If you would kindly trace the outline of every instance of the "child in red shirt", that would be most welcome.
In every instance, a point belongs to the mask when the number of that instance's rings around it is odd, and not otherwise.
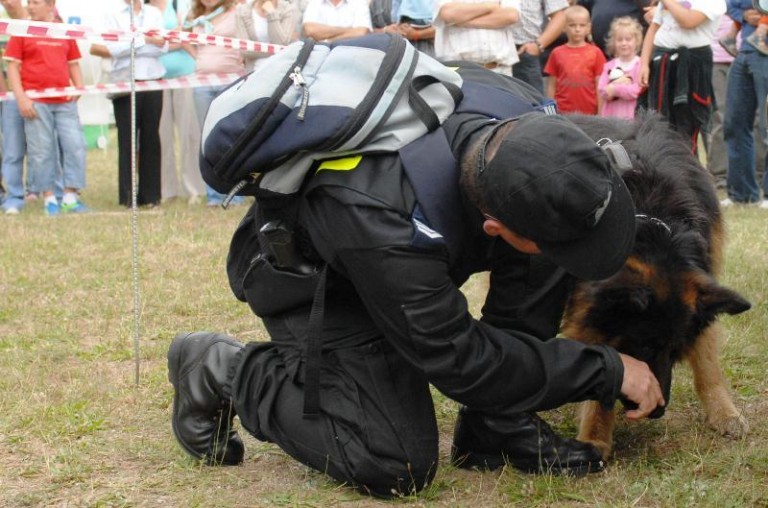
[[[88,211],[79,198],[79,191],[85,187],[85,171],[86,149],[75,97],[62,97],[30,99],[26,91],[55,87],[82,86],[82,77],[78,61],[81,56],[75,41],[40,37],[10,37],[4,57],[8,62],[8,79],[13,89],[24,124],[26,138],[29,176],[29,191],[43,194],[45,212],[49,215],[58,215],[61,211],[78,213]],[[55,20],[54,0],[29,0],[27,8],[31,19],[35,21],[51,22]],[[54,196],[54,186],[61,148],[61,163],[63,174],[64,194],[61,204]]]
[[[568,42],[554,49],[550,55],[544,70],[549,76],[547,80],[547,95],[555,100],[560,112],[568,112],[590,114],[597,114],[598,108],[597,81],[607,60],[600,49],[587,41],[591,28],[589,11],[581,5],[574,5],[565,10],[566,21],[565,32]]]

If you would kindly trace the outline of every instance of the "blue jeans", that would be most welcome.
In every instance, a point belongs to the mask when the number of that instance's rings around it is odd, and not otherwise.
[[[757,113],[761,133],[765,140],[767,134],[765,102],[768,95],[768,58],[756,52],[740,52],[731,65],[728,75],[726,95],[727,106],[723,123],[723,130],[728,156],[727,187],[728,197],[735,202],[746,203],[760,201],[760,190],[755,169],[755,140],[753,134],[753,125]],[[763,190],[768,200],[768,173],[764,173]]]
[[[512,69],[513,77],[521,80],[529,84],[541,93],[545,93],[544,88],[544,84],[541,65],[539,57],[525,52],[519,56],[519,62],[513,65]]]
[[[194,104],[200,127],[202,129],[207,112],[213,100],[221,91],[225,89],[228,85],[219,85],[215,86],[210,86],[194,88],[193,93]],[[218,192],[206,184],[206,199],[208,204],[221,204],[227,195]],[[244,197],[240,196],[236,196],[231,202],[231,204],[244,204]]]
[[[11,208],[21,209],[24,205],[25,189],[23,179],[23,162],[26,151],[26,139],[24,129],[24,121],[19,112],[18,105],[15,100],[2,101],[2,118],[1,122],[3,135],[3,147],[2,174],[5,180],[6,196],[2,204],[4,210]]]
[[[41,192],[54,191],[60,154],[64,188],[79,190],[85,188],[86,145],[77,109],[77,103],[73,102],[51,104],[39,102],[34,103],[38,118],[34,119],[25,119],[25,132],[27,140],[28,164],[30,179],[30,192]],[[55,141],[58,137],[58,146]]]

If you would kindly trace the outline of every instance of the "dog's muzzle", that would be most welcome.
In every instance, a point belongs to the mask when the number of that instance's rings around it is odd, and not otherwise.
[[[666,406],[657,406],[648,416],[649,419],[656,419],[660,418],[665,414]],[[637,409],[639,405],[621,395],[620,399],[626,411]]]

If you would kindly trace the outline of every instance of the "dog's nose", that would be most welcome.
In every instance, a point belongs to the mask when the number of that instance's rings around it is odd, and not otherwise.
[[[620,396],[620,399],[626,411],[636,409],[640,406],[634,402],[630,400],[623,396]],[[661,418],[664,415],[666,407],[664,406],[658,406],[649,414],[648,418],[655,419]]]
[[[623,394],[619,396],[619,399],[624,407],[626,411],[637,409],[639,407],[638,404],[628,399],[627,399]]]

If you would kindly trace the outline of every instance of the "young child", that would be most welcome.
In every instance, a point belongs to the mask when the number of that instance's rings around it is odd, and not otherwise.
[[[640,72],[640,62],[639,53],[642,46],[642,27],[636,19],[627,16],[617,18],[612,21],[606,41],[606,47],[608,54],[614,57],[604,67],[598,83],[598,91],[600,99],[600,117],[634,118],[635,111],[638,97],[643,89],[639,84]]]
[[[684,4],[674,0],[660,0],[652,22],[646,34],[641,55],[641,85],[648,88],[648,93],[643,96],[644,106],[665,115],[674,129],[683,135],[694,154],[698,153],[698,135],[708,129],[714,105],[712,82],[713,56],[710,42],[715,40],[720,18],[726,11],[726,0],[687,0]]]
[[[10,37],[4,58],[8,61],[8,77],[18,104],[19,111],[24,120],[30,181],[29,191],[43,195],[45,213],[52,216],[62,212],[81,213],[89,210],[80,200],[79,193],[85,186],[86,147],[77,109],[76,98],[62,97],[30,99],[25,91],[73,85],[79,87],[83,85],[82,77],[78,61],[81,56],[75,41],[40,37]],[[29,0],[27,7],[30,18],[35,21],[55,22],[55,0]],[[64,183],[64,195],[60,204],[55,195],[55,184],[60,149]]]
[[[768,56],[768,44],[765,37],[768,36],[768,15],[762,15],[753,33],[745,39],[745,42],[751,45],[761,53]],[[730,54],[735,57],[738,52],[736,42],[736,38],[743,25],[737,21],[733,21],[731,28],[727,34],[718,40],[721,46]]]
[[[588,42],[591,26],[589,11],[581,5],[574,5],[565,9],[566,22],[565,31],[567,43],[552,50],[543,72],[549,75],[547,82],[547,95],[556,100],[559,111],[565,113],[570,112],[596,115],[598,110],[597,81],[606,62],[604,55],[598,47]]]

